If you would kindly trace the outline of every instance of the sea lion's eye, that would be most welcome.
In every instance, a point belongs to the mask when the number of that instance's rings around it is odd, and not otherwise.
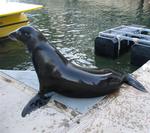
[[[30,37],[30,34],[26,32],[23,34],[27,37]]]

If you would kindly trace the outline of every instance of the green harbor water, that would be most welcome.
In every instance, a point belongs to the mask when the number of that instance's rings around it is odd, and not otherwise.
[[[14,0],[20,2],[24,1],[28,3],[40,4],[44,5],[44,9],[27,13],[30,20],[30,25],[35,27],[42,31],[42,32],[53,45],[69,60],[73,63],[85,67],[113,68],[117,70],[127,72],[132,72],[137,68],[131,65],[130,64],[130,53],[125,54],[118,59],[114,60],[98,57],[94,55],[94,40],[99,32],[116,26],[134,24],[144,25],[150,28],[150,5],[148,0]],[[31,58],[29,54],[23,44],[8,40],[6,41],[0,41],[0,69],[34,70],[33,69]]]

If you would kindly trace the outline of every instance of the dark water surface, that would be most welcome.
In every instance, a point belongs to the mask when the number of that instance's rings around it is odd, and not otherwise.
[[[145,25],[150,28],[150,4],[148,4],[148,0],[24,0],[24,2],[41,4],[45,7],[41,10],[31,12],[27,14],[31,22],[30,25],[34,26],[41,30],[48,39],[58,49],[66,56],[69,60],[78,65],[88,67],[98,67],[102,68],[106,67],[113,68],[119,70],[128,72],[132,72],[136,68],[130,65],[130,57],[128,53],[116,60],[107,59],[100,57],[96,57],[94,54],[94,40],[98,34],[98,32],[117,26],[125,24],[136,24]],[[9,40],[4,42],[0,42],[0,69],[19,69],[24,70],[28,69],[33,70],[33,68],[30,56],[27,52],[22,44],[14,42]]]

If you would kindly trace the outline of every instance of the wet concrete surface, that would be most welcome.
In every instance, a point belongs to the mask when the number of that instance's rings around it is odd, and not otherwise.
[[[112,133],[110,132],[117,133],[150,133],[150,81],[150,60],[149,62],[135,72],[134,71],[134,76],[145,86],[148,91],[148,93],[144,93],[137,90],[132,87],[127,85],[123,85],[118,93],[114,94],[111,95],[104,100],[103,99],[103,103],[100,103],[95,106],[95,108],[90,111],[86,114],[81,117],[80,120],[80,124],[73,124],[69,131],[70,132],[80,132],[84,133],[89,132],[93,132]]]
[[[34,89],[26,85],[21,82],[14,79],[2,72],[0,72],[0,123],[1,121],[0,128],[0,133],[14,133],[19,132],[24,133],[28,132],[29,133],[45,133],[58,132],[63,133],[61,132],[74,133],[78,132],[85,133],[90,132],[94,133],[98,132],[107,133],[150,133],[150,93],[145,93],[139,91],[130,86],[124,84],[119,91],[111,95],[110,95],[96,103],[88,112],[81,114],[69,108],[65,108],[57,103],[50,101],[49,104],[34,112],[24,118],[21,117],[21,112],[24,106],[29,100],[36,92]],[[133,74],[137,80],[139,80],[146,88],[150,92],[150,61],[143,66],[135,72]]]

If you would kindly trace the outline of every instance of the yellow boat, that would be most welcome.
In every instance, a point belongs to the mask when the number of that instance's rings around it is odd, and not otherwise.
[[[28,19],[26,15],[23,13],[25,12],[34,10],[39,9],[43,7],[42,5],[29,4],[23,3],[11,2],[7,2],[5,3],[0,3],[0,38],[8,36],[8,34],[14,30],[18,29],[19,27],[24,26],[28,24]]]

